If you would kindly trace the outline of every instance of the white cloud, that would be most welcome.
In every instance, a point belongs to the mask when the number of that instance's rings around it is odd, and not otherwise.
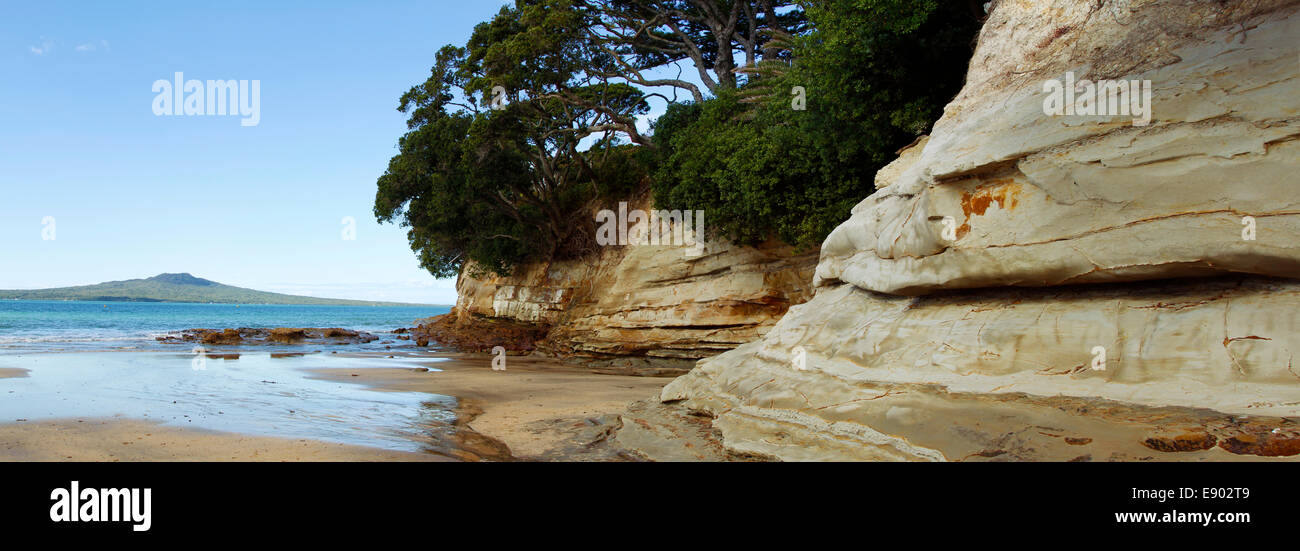
[[[109,51],[109,43],[105,40],[99,40],[101,41],[81,44],[75,47],[76,52],[92,52],[98,50]]]
[[[42,37],[41,44],[38,46],[29,46],[29,51],[35,55],[44,55],[52,50],[54,43],[53,41]]]

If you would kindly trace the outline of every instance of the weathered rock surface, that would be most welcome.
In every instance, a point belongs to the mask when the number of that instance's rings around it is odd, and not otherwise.
[[[631,246],[605,247],[597,257],[525,267],[512,277],[471,277],[463,272],[457,283],[458,301],[453,314],[458,317],[499,318],[551,326],[548,336],[536,346],[546,353],[592,360],[647,359],[646,365],[683,365],[733,348],[763,335],[791,305],[801,303],[811,296],[810,280],[816,263],[816,253],[798,254],[786,246],[737,247],[722,243],[708,243],[703,255],[691,256],[683,246]]]
[[[965,86],[926,140],[881,173],[877,188],[825,242],[816,272],[816,298],[790,311],[764,338],[707,360],[666,387],[660,398],[712,416],[728,451],[793,460],[1259,460],[1300,458],[1299,318],[1300,272],[1300,48],[1300,1],[1257,2],[1004,0],[997,2],[981,35]],[[1081,79],[1150,79],[1154,116],[1148,126],[1133,126],[1132,116],[1054,117],[1043,114],[1043,83],[1070,70]],[[1256,240],[1243,240],[1243,216],[1255,217]],[[955,222],[955,240],[943,240],[944,216]]]
[[[660,462],[710,462],[733,461],[762,461],[763,457],[736,454],[725,450],[721,444],[719,431],[711,426],[708,419],[693,415],[683,409],[652,401],[639,401],[632,404],[618,416],[618,425],[612,436],[612,444],[623,451],[648,460]]]
[[[820,284],[846,283],[884,293],[921,294],[941,289],[1125,281],[1239,272],[1292,277],[1300,274],[1300,195],[1296,175],[1300,170],[1300,18],[1296,1],[1233,2],[1110,0],[1104,2],[1024,1],[998,3],[982,31],[964,90],[948,107],[929,138],[878,175],[879,192],[862,201],[824,243],[816,280]],[[1134,116],[1045,116],[1043,83],[1050,78],[1064,82],[1066,71],[1080,80],[1150,80],[1153,118],[1147,126],[1132,125]],[[1243,217],[1256,219],[1256,240],[1243,240]],[[955,223],[955,241],[943,238],[945,216]]]
[[[454,312],[421,321],[411,333],[415,337],[417,346],[427,346],[432,342],[441,347],[466,352],[491,352],[495,347],[500,346],[510,353],[526,353],[535,350],[537,341],[545,337],[550,328],[544,324],[521,323],[508,318],[465,316],[457,316]]]
[[[1300,347],[1300,282],[1231,278],[1206,281],[1166,282],[1035,290],[1005,290],[920,297],[887,296],[844,285],[822,290],[811,302],[795,307],[764,339],[711,359],[667,386],[661,398],[714,414],[730,450],[794,459],[953,460],[983,457],[1066,461],[1087,455],[1094,459],[1169,458],[1147,443],[1186,433],[1202,435],[1212,449],[1188,454],[1191,458],[1226,458],[1233,439],[1264,438],[1290,454],[1300,453],[1300,426],[1293,419],[1300,411],[1300,367],[1292,362]],[[1094,359],[1105,358],[1102,370],[1094,369]]]

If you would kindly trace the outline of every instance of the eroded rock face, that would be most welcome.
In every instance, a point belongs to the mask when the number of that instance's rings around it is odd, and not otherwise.
[[[922,294],[942,289],[1126,281],[1240,272],[1291,277],[1300,275],[1300,182],[1300,40],[1300,9],[1295,1],[1235,2],[1108,0],[1095,9],[1090,2],[1000,2],[982,31],[965,89],[947,108],[918,154],[910,150],[877,177],[882,191],[866,198],[825,242],[817,272],[817,284],[845,283],[888,294]],[[1067,71],[1081,80],[1150,80],[1152,118],[1147,126],[1135,126],[1133,114],[1105,116],[1046,116],[1044,82],[1051,78],[1063,82]],[[1243,217],[1255,218],[1256,240],[1243,240]],[[953,222],[955,241],[944,238],[945,217]]]
[[[529,266],[509,278],[460,276],[455,315],[506,319],[551,326],[550,332],[537,348],[551,354],[601,360],[645,358],[656,364],[679,364],[689,368],[690,362],[728,350],[763,335],[792,305],[801,303],[811,296],[810,282],[816,262],[816,252],[798,254],[786,246],[740,247],[710,242],[702,255],[689,255],[686,248],[670,246],[624,246],[604,248],[597,258]]]
[[[764,339],[706,361],[665,388],[661,398],[713,413],[730,450],[794,459],[954,460],[987,457],[1061,461],[1088,455],[1093,459],[1186,459],[1152,452],[1189,451],[1189,457],[1223,459],[1231,449],[1214,445],[1233,439],[1264,437],[1300,443],[1300,426],[1287,418],[1300,414],[1300,368],[1293,361],[1300,348],[1300,283],[1265,279],[1217,279],[1046,289],[1006,290],[900,298],[843,286],[821,290],[811,302],[793,308]],[[1198,435],[1200,446],[1160,443],[1182,434]]]
[[[1004,0],[996,4],[981,35],[965,87],[924,142],[881,173],[877,188],[823,244],[813,300],[794,308],[763,339],[706,360],[665,388],[661,399],[712,415],[728,451],[791,460],[1167,460],[1300,459],[1300,335],[1300,232],[1300,1],[1261,2]],[[1043,83],[1070,71],[1081,79],[1151,80],[1154,115],[1147,126],[1134,125],[1132,116],[1053,117],[1043,113]],[[1255,241],[1243,239],[1243,216],[1256,220]],[[950,217],[955,239],[944,239],[944,217]]]

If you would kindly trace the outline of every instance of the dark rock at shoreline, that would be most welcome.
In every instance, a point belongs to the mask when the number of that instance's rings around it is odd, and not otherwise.
[[[549,326],[470,316],[458,316],[450,313],[421,321],[419,326],[410,332],[418,347],[428,346],[429,342],[435,342],[438,346],[465,352],[490,352],[495,346],[502,346],[509,354],[530,354],[536,347],[536,342],[546,336],[550,330]]]
[[[380,339],[371,333],[338,328],[273,328],[203,329],[184,329],[179,337],[172,335],[156,338],[161,342],[198,342],[209,345],[253,345],[276,344],[298,344],[313,342],[342,345],[369,343]]]
[[[278,343],[289,344],[294,344],[307,340],[307,334],[305,329],[291,328],[276,328],[270,330],[267,340]]]
[[[239,331],[234,329],[226,329],[221,332],[213,332],[204,334],[201,339],[204,344],[215,345],[236,345],[242,342],[243,338]]]

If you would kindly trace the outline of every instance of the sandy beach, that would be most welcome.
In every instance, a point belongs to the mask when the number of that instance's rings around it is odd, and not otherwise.
[[[0,461],[100,461],[104,462],[189,461],[448,461],[452,459],[433,454],[397,451],[303,439],[288,439],[163,426],[158,423],[126,419],[67,419],[59,420],[0,424]]]
[[[0,379],[8,378],[23,377],[27,377],[28,370],[17,368],[0,368]]]
[[[328,380],[362,384],[378,390],[423,392],[453,396],[459,399],[458,422],[476,434],[504,444],[514,459],[583,459],[583,445],[593,437],[590,431],[601,431],[606,417],[621,413],[633,402],[654,397],[672,378],[601,374],[551,359],[524,356],[508,358],[506,371],[493,371],[489,355],[448,353],[440,356],[446,360],[429,364],[441,371],[424,371],[400,368],[340,369],[311,369],[314,376]],[[465,441],[463,432],[456,443],[459,447],[482,453],[485,443],[480,440]],[[593,455],[587,459],[598,460],[636,459],[627,457]]]
[[[93,410],[83,415],[83,406],[49,406],[49,410],[17,414],[0,425],[0,461],[485,461],[546,460],[617,461],[644,459],[614,446],[592,446],[613,432],[630,403],[654,397],[671,378],[603,374],[542,357],[509,357],[506,371],[493,371],[488,354],[420,353],[395,359],[375,354],[342,354],[269,361],[246,353],[241,360],[211,366],[210,370],[287,365],[305,382],[339,389],[328,402],[294,386],[288,407],[310,407],[308,401],[338,408],[338,396],[356,399],[399,397],[405,402],[454,399],[454,416],[420,418],[408,433],[409,449],[387,449],[354,440],[340,442],[306,437],[300,432],[248,431],[227,419],[234,411],[210,411],[203,416],[201,403],[171,405],[187,415],[160,415],[156,408],[146,413],[104,413],[112,410]],[[243,387],[218,383],[199,375],[206,388],[222,388],[242,402],[283,396],[290,377],[278,377],[279,384]],[[0,367],[0,378],[44,380],[59,374],[59,366],[72,360],[57,354],[39,357],[32,369]],[[316,413],[312,425],[361,422],[352,416],[370,416],[370,410],[332,409]],[[302,413],[282,407],[259,410],[254,415],[283,415],[282,423],[303,422]],[[137,369],[155,360],[128,352],[107,356]],[[5,388],[0,382],[0,391],[9,397],[21,397],[25,391]],[[58,393],[35,404],[43,409]]]

